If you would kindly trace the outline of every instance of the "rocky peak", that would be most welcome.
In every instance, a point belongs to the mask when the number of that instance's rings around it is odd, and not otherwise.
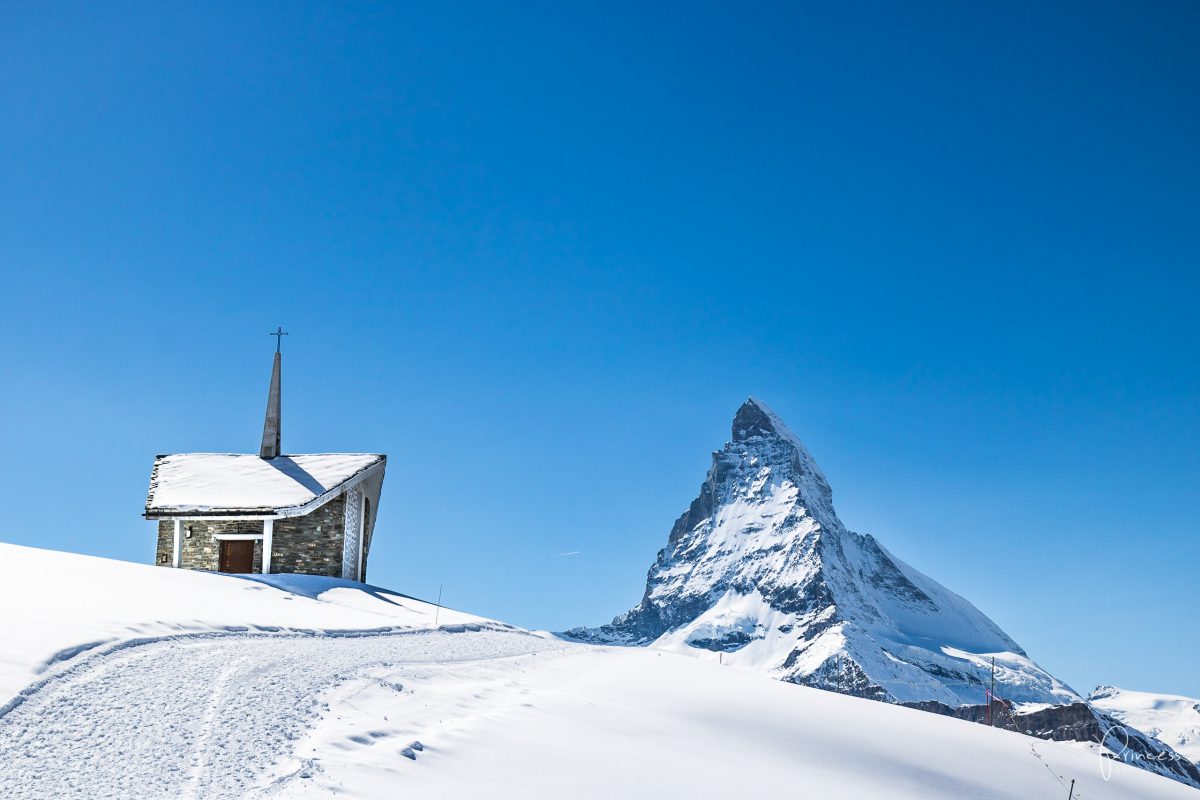
[[[751,664],[785,680],[896,702],[935,700],[951,705],[976,703],[991,679],[991,658],[997,656],[996,687],[1013,702],[1073,702],[1079,696],[1035,665],[1014,641],[969,603],[894,557],[872,538],[848,531],[835,513],[828,481],[808,451],[786,424],[762,401],[750,397],[734,415],[731,439],[717,452],[696,497],[676,522],[649,571],[642,601],[608,625],[569,632],[576,638],[614,643],[649,644],[670,649],[721,651],[726,662]]]
[[[775,425],[779,418],[759,401],[752,397],[746,400],[738,410],[733,420],[731,437],[733,442],[740,442],[755,436],[776,436],[780,435]]]
[[[732,422],[732,438],[722,451],[714,455],[714,467],[709,477],[719,481],[732,474],[751,475],[750,483],[764,488],[768,483],[786,482],[794,486],[799,494],[800,504],[823,525],[831,529],[841,529],[842,525],[833,508],[831,489],[822,471],[804,445],[776,413],[760,400],[750,397],[739,408]]]

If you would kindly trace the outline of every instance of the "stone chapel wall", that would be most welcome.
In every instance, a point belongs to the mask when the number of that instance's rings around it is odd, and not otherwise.
[[[213,534],[261,534],[263,522],[255,521],[183,520],[184,536],[182,543],[180,567],[187,569],[217,571],[219,567],[219,541],[213,538]],[[174,519],[163,519],[158,521],[158,540],[156,552],[156,564],[170,567],[173,551]],[[262,542],[256,540],[254,544],[254,572],[261,572],[262,558]],[[189,528],[192,535],[187,535]]]
[[[321,575],[341,578],[344,534],[345,494],[337,497],[305,516],[275,520],[272,554],[272,572]]]
[[[276,573],[309,574],[336,577],[342,577],[346,507],[345,494],[332,500],[305,516],[277,519],[274,523],[271,572]],[[213,534],[262,534],[263,522],[257,521],[183,520],[185,532],[190,528],[191,536],[184,535],[181,556],[181,568],[215,571],[219,568],[219,541],[213,538]],[[173,550],[174,519],[158,520],[158,534],[155,563],[160,566],[171,566]],[[262,541],[256,539],[254,547],[254,573],[262,573]]]

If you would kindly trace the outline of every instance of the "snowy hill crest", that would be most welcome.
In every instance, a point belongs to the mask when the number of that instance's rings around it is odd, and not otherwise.
[[[731,440],[716,453],[698,496],[674,524],[667,543],[648,572],[645,594],[637,606],[601,628],[572,630],[569,636],[590,641],[722,652],[725,662],[762,668],[783,680],[891,702],[935,700],[951,705],[982,703],[994,656],[998,696],[1019,703],[1065,703],[1080,700],[1075,692],[1037,666],[1013,640],[970,603],[893,556],[872,537],[847,530],[835,512],[829,482],[802,442],[764,402],[750,397],[733,419]]]

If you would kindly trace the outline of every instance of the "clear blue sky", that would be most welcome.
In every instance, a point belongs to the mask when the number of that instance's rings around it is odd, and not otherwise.
[[[1037,4],[591,4],[7,3],[0,12],[0,449],[0,540],[151,562],[154,530],[140,516],[154,453],[257,448],[276,324],[285,325],[284,446],[288,452],[379,450],[391,456],[370,572],[373,582],[449,604],[523,625],[558,629],[602,622],[638,601],[646,569],[698,487],[744,396],[761,396],[790,422],[828,473],[842,519],[980,606],[1047,668],[1085,692],[1098,682],[1199,696],[1200,445],[1197,302],[1200,298],[1200,6],[1186,2]]]

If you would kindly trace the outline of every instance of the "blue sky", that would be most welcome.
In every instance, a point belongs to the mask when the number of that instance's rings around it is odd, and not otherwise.
[[[1190,4],[758,4],[262,4],[36,4],[0,9],[0,337],[0,485],[5,505],[0,540],[149,562],[154,532],[139,518],[154,453],[256,449],[277,323],[284,325],[284,449],[293,452],[379,450],[391,457],[371,564],[371,581],[456,606],[524,625],[557,629],[602,622],[638,601],[646,569],[697,489],[738,405],[750,393],[765,399],[795,428],[828,474],[843,521],[976,603],[1048,669],[1085,692],[1098,682],[1200,696],[1196,631],[1200,441],[1196,303],[1200,299],[1199,8]]]

